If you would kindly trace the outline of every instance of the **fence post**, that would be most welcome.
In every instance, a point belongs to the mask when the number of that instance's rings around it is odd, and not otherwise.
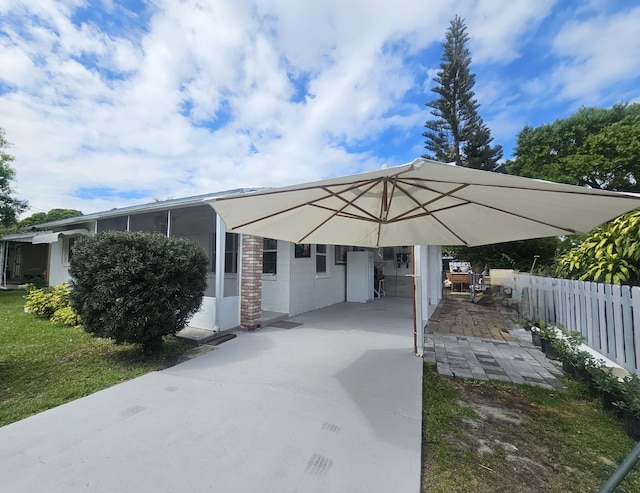
[[[604,284],[596,284],[597,291],[598,313],[597,319],[598,321],[600,337],[600,348],[603,353],[608,356],[609,354],[609,346],[607,328],[605,306],[605,288]]]
[[[632,318],[633,316],[633,326],[635,345],[635,363],[636,373],[640,367],[640,287],[635,286],[631,288]]]
[[[631,372],[635,372],[636,368],[636,358],[634,342],[634,331],[631,298],[631,286],[621,286],[622,302],[622,329],[623,335],[625,368]]]

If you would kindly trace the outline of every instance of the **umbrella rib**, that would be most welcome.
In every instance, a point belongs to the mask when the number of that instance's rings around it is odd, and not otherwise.
[[[388,223],[388,217],[391,205],[391,203],[393,200],[397,186],[398,175],[396,175],[384,180],[384,192],[381,207],[380,219],[378,223],[377,233],[376,237],[378,237],[376,241],[379,245],[382,232],[382,225]],[[388,187],[388,180],[392,178],[392,189],[389,197],[387,186]]]
[[[320,223],[305,235],[299,239],[299,243],[303,242],[303,241],[333,218],[342,213],[345,209],[351,205],[365,214],[375,219],[375,217],[355,204],[353,202],[369,191],[377,184],[379,180],[374,180],[369,187],[363,190],[353,199],[349,201],[340,195],[324,187],[320,187],[331,195],[345,202],[345,205],[339,209],[333,209],[321,206],[314,203],[309,203],[308,205],[322,208],[327,210],[334,211],[334,213]],[[358,216],[353,215],[357,218]]]
[[[388,202],[386,203],[386,207],[384,215],[381,215],[381,222],[386,224],[391,207],[391,205],[395,196],[395,192],[398,187],[398,177],[394,175],[392,183],[392,189],[389,195]]]
[[[379,180],[371,180],[369,187],[363,190],[352,200],[348,200],[341,196],[342,193],[353,190],[360,187],[361,185],[356,186],[343,190],[339,194],[323,187],[321,188],[336,198],[341,200],[345,202],[345,206],[338,210],[336,210],[336,214],[343,213],[344,209],[349,206],[353,207],[372,219],[374,221],[379,221],[379,218],[357,205],[355,201],[368,192],[378,184],[381,181]],[[318,207],[322,207],[317,204],[312,204]],[[360,216],[352,215],[356,218]],[[327,199],[324,196],[323,199]]]
[[[393,218],[388,222],[394,222],[402,219],[416,211],[422,208],[425,212],[430,213],[425,207],[437,201],[449,196],[469,186],[465,184],[445,193],[436,191],[424,186],[417,186],[420,188],[440,194],[440,195],[426,202],[421,203],[399,185],[397,188],[417,204],[417,207],[404,212],[401,214]],[[467,199],[463,199],[456,197],[455,198],[466,202],[463,205],[470,203]],[[407,185],[412,184],[406,181],[402,181],[402,183]]]
[[[626,192],[617,192],[606,190],[598,190],[597,193],[589,194],[589,192],[597,191],[585,187],[584,190],[564,190],[544,189],[536,188],[532,186],[525,186],[509,185],[486,183],[477,183],[470,182],[461,184],[465,186],[472,186],[492,188],[538,192],[559,193],[563,194],[578,195],[608,196],[612,197],[636,200],[639,198],[630,195]],[[400,178],[401,182],[432,191],[436,191],[428,187],[417,182],[425,182],[455,185],[459,185],[462,183],[457,181],[414,177],[404,179]],[[552,182],[539,181],[551,185],[561,186],[564,184]],[[496,174],[502,175],[500,172]]]
[[[398,188],[420,206],[413,209],[391,219],[389,222],[393,222],[431,215],[453,208],[465,205],[473,204],[510,215],[516,217],[534,222],[546,226],[563,230],[568,234],[575,234],[576,230],[542,221],[493,206],[488,205],[453,195],[472,184],[464,184],[446,193],[437,192],[426,186],[410,182],[409,180],[399,180],[404,184],[410,184],[414,186],[441,194],[440,196],[428,202],[421,204],[412,196],[401,187]],[[446,196],[450,196],[458,200],[464,201],[464,203],[445,207],[434,211],[429,211],[424,207]],[[425,214],[419,214],[408,217],[406,216],[421,208],[425,210]],[[523,190],[533,190],[528,188],[522,187],[517,188],[500,186],[499,188],[509,188]],[[486,185],[490,187],[495,185]]]
[[[324,200],[328,197],[324,196],[319,198],[298,204],[282,210],[260,217],[239,225],[234,226],[234,229],[245,227],[277,216],[307,205],[319,207],[329,210],[335,210],[335,209],[319,206],[314,202]],[[338,198],[348,203],[341,210],[347,207],[349,204],[347,200],[341,197],[335,192],[329,190],[325,187],[309,187],[300,189],[300,191],[315,189],[320,188],[324,190],[337,198]],[[341,191],[341,193],[357,188],[363,184],[361,183],[372,183],[371,186],[362,193],[365,193],[375,186],[378,180],[367,180]],[[358,207],[354,205],[357,208],[377,221],[377,218]],[[241,199],[244,197],[240,196],[233,199]],[[256,196],[252,194],[251,197]]]
[[[474,203],[476,205],[487,208],[513,216],[522,219],[546,226],[561,230],[568,234],[576,234],[576,230],[562,226],[542,221],[519,214],[512,213],[501,209],[486,205]],[[464,204],[457,204],[449,206],[433,211],[427,211],[420,214],[416,214],[410,217],[401,219],[393,219],[388,222],[390,223],[427,216],[431,216],[442,225],[446,227],[435,215],[436,214],[451,209],[469,205],[469,203]]]
[[[332,216],[337,216],[352,219],[372,222],[376,222],[376,223],[380,222],[379,219],[372,215],[369,217],[365,217],[358,215],[354,213],[346,212],[342,209],[336,212],[336,209],[317,204],[308,204],[312,207],[314,207],[336,213]]]
[[[389,223],[418,218],[430,215],[443,227],[465,244],[469,244],[459,236],[450,228],[444,223],[437,218],[434,214],[440,212],[459,207],[471,204],[475,204],[484,207],[516,217],[534,222],[543,225],[563,230],[568,234],[575,234],[575,230],[569,229],[517,214],[503,210],[499,208],[483,204],[476,202],[472,202],[467,199],[456,197],[453,194],[469,186],[468,184],[464,184],[447,193],[443,193],[438,197],[428,202],[422,204],[414,198],[414,197],[401,187],[397,188],[419,206],[398,216],[388,221]],[[426,209],[427,205],[447,196],[451,196],[459,200],[463,200],[464,203],[445,207],[434,211],[430,211]],[[407,217],[411,213],[420,209],[426,211],[421,214],[417,214]],[[418,187],[433,191],[427,187],[417,185]],[[408,184],[405,180],[403,183]]]
[[[400,186],[396,187],[403,193],[411,200],[419,206],[417,208],[411,209],[414,211],[420,209],[425,210],[424,214],[418,215],[414,217],[420,217],[430,215],[443,227],[464,244],[468,246],[468,243],[445,224],[436,217],[429,211],[419,201]],[[397,222],[403,220],[398,218],[391,219],[393,220],[388,220],[388,223]],[[431,201],[432,202],[444,196],[444,193],[439,197]],[[458,188],[463,188],[467,185],[464,185]],[[408,213],[404,213],[403,216],[407,214]],[[403,219],[406,220],[407,218]]]

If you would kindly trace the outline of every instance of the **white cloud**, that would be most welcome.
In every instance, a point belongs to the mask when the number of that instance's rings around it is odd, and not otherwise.
[[[610,16],[601,15],[587,20],[576,20],[565,25],[553,41],[553,48],[556,54],[564,59],[564,63],[555,69],[553,76],[561,98],[581,100],[586,104],[597,104],[610,85],[620,81],[628,80],[640,74],[640,38],[637,33],[640,25],[640,7]]]
[[[553,2],[474,1],[417,2],[410,0],[328,0],[321,2],[299,2],[291,0],[242,0],[231,2],[204,2],[196,0],[152,0],[144,13],[126,11],[126,4],[103,0],[104,12],[78,23],[73,14],[88,7],[83,0],[40,0],[36,2],[0,0],[0,124],[14,144],[19,195],[29,200],[36,210],[70,206],[87,212],[138,203],[145,199],[76,198],[73,191],[101,186],[120,191],[148,191],[148,199],[184,196],[238,187],[279,185],[376,168],[392,159],[408,160],[422,153],[422,126],[428,115],[429,86],[441,55],[424,58],[427,49],[438,48],[449,22],[457,12],[467,19],[475,71],[497,66],[476,85],[483,115],[497,137],[507,136],[525,116],[514,111],[535,108],[534,98],[549,87],[549,81],[499,71],[522,58],[528,40],[550,13]],[[587,70],[600,68],[601,54],[574,23],[554,43],[557,53]],[[592,74],[589,79],[605,86],[619,77],[630,77],[615,60],[606,79]],[[557,69],[557,78],[569,87],[570,73]],[[123,22],[98,23],[111,15]],[[605,28],[610,17],[599,21]],[[589,46],[572,48],[575,42]],[[611,39],[609,49],[618,49]]]
[[[474,63],[506,63],[521,56],[521,41],[534,31],[541,21],[549,15],[556,0],[544,0],[520,2],[511,0],[493,0],[489,2],[478,2],[460,5],[463,9],[462,17],[466,17],[466,23],[473,55]]]

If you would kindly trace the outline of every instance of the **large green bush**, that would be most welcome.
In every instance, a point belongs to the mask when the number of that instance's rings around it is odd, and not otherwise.
[[[163,336],[174,334],[185,326],[191,316],[199,309],[206,286],[207,257],[201,247],[193,241],[154,234],[121,232],[106,232],[95,236],[81,238],[75,243],[69,271],[72,279],[71,305],[82,317],[84,330],[96,335],[113,339],[117,342],[142,343],[148,351],[161,349]]]
[[[621,216],[611,222],[593,230],[576,248],[559,257],[557,264],[557,273],[558,277],[616,284],[637,284],[640,280],[640,209]]]

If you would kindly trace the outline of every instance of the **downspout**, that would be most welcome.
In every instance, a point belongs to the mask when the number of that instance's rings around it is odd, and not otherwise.
[[[417,317],[416,308],[416,289],[415,274],[413,274],[415,268],[412,268],[412,275],[411,273],[413,292],[413,338],[414,354],[417,355],[417,330],[416,315]],[[415,262],[414,265],[415,267]]]
[[[126,230],[128,232],[130,232],[130,215],[127,215],[127,219]]]
[[[167,212],[167,228],[166,235],[169,239],[171,236],[171,211],[170,208]]]
[[[424,335],[424,331],[422,311],[422,277],[421,254],[421,245],[414,245],[412,248],[413,264],[412,268],[413,276],[412,274],[414,291],[414,307],[413,311],[414,315],[414,354],[419,357],[423,357]]]
[[[215,286],[215,313],[214,332],[220,331],[220,315],[222,308],[222,301],[224,294],[224,288],[225,250],[226,228],[220,216],[216,213],[216,254],[215,263],[216,267]]]
[[[243,235],[239,233],[238,238],[238,251],[236,252],[237,258],[237,264],[236,281],[238,285],[238,292],[237,294],[240,300],[238,304],[237,318],[242,324],[242,278],[243,272],[242,268],[243,250]]]

